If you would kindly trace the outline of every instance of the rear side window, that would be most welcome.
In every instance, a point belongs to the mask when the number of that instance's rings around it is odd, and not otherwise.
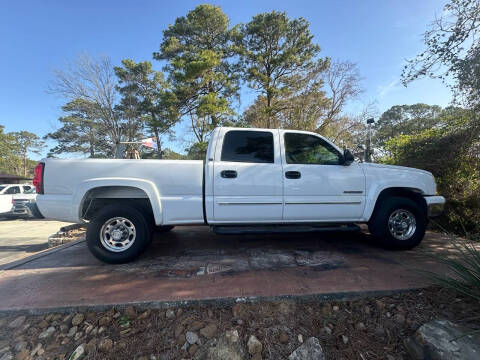
[[[224,138],[221,157],[221,161],[223,161],[257,163],[274,163],[274,144],[273,135],[271,132],[259,131],[244,131],[232,130],[227,132]]]

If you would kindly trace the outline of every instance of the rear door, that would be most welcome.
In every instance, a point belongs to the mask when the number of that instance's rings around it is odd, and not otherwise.
[[[256,130],[228,129],[222,128],[220,132],[215,153],[213,176],[213,203],[214,221],[224,223],[249,223],[276,222],[282,220],[283,202],[283,190],[282,167],[280,153],[279,134],[278,130]]]
[[[359,164],[355,162],[348,166],[342,165],[342,155],[338,149],[324,139],[317,135],[305,133],[282,131],[281,141],[284,149],[284,166],[283,170],[284,182],[284,199],[285,203],[284,220],[289,221],[310,221],[314,222],[343,221],[347,222],[361,219],[365,203],[365,178],[364,173]]]

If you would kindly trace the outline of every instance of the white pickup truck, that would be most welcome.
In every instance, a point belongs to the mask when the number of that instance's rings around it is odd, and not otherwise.
[[[127,262],[139,255],[150,242],[152,229],[167,231],[178,225],[202,224],[209,225],[218,233],[235,233],[303,231],[321,231],[327,229],[347,229],[354,223],[367,223],[372,234],[384,244],[392,248],[409,249],[419,244],[423,237],[429,216],[436,216],[442,212],[445,198],[436,195],[436,184],[431,173],[417,169],[368,163],[356,163],[348,150],[342,151],[331,142],[315,133],[289,130],[252,129],[220,127],[212,132],[205,161],[174,160],[86,159],[45,159],[36,167],[34,183],[38,191],[37,203],[42,215],[48,218],[77,223],[87,221],[87,244],[92,253],[100,260],[111,263]]]

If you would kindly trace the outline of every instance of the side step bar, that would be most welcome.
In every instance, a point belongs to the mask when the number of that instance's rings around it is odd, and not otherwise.
[[[321,232],[332,232],[336,231],[349,232],[355,232],[360,231],[360,226],[353,224],[341,224],[339,225],[257,225],[253,226],[249,225],[242,226],[232,225],[211,226],[211,229],[217,234],[227,235],[248,234],[266,234],[289,233]]]

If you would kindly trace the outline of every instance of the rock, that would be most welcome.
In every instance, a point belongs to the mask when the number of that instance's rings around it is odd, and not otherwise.
[[[335,305],[335,306],[332,307],[333,311],[339,311],[339,307]]]
[[[176,325],[174,331],[174,335],[176,339],[181,334],[182,334],[185,329],[184,328],[183,324],[181,323],[180,323]]]
[[[96,350],[97,346],[97,340],[96,338],[92,338],[85,346],[85,348],[84,348],[87,354],[91,354],[92,353]]]
[[[186,341],[185,335],[182,334],[178,336],[177,339],[177,344],[180,345],[184,345]]]
[[[38,324],[39,328],[43,329],[47,328],[49,324],[46,320],[42,320],[39,324],[39,326]]]
[[[298,338],[298,341],[300,344],[303,343],[303,335],[301,334],[299,334],[297,338]]]
[[[65,316],[62,321],[66,323],[70,322],[73,316],[72,314],[69,314]]]
[[[331,335],[332,333],[332,329],[329,327],[327,326],[323,328],[324,332],[328,335]]]
[[[183,310],[181,308],[177,310],[176,316],[179,317],[183,314]]]
[[[197,352],[198,348],[199,347],[195,344],[194,344],[188,348],[188,354],[189,352],[190,356],[192,356]]]
[[[13,328],[17,328],[23,324],[25,322],[26,318],[25,316],[20,316],[16,318],[8,324],[8,327]]]
[[[197,331],[202,328],[204,324],[201,322],[197,320],[194,320],[188,327],[188,329],[192,331]]]
[[[245,319],[247,315],[248,311],[248,308],[246,304],[240,303],[236,303],[232,308],[232,313],[234,318],[238,318]]]
[[[175,312],[171,309],[169,309],[167,310],[165,315],[167,319],[171,319],[175,318]]]
[[[85,328],[85,334],[87,335],[93,330],[94,326],[90,324]]]
[[[262,360],[262,356],[261,353],[258,353],[254,354],[251,358],[251,360]]]
[[[9,352],[7,352],[3,354],[0,358],[0,360],[13,360],[13,355]]]
[[[247,343],[248,352],[252,355],[254,354],[261,353],[263,348],[263,346],[261,342],[253,335],[251,335]]]
[[[375,335],[380,336],[384,335],[385,334],[385,330],[382,325],[377,325],[374,331]]]
[[[289,339],[288,334],[286,332],[282,331],[280,334],[279,339],[280,343],[284,344],[287,343],[288,343]]]
[[[20,352],[28,347],[28,343],[25,341],[20,341],[15,344],[14,349],[15,352]]]
[[[103,352],[109,352],[113,347],[113,342],[111,339],[105,338],[103,339],[102,339],[98,345],[99,350]]]
[[[300,346],[296,350],[292,352],[288,358],[290,360],[325,360],[325,355],[321,346],[318,339],[314,337],[310,337]]]
[[[125,315],[131,320],[135,319],[137,317],[137,313],[134,307],[132,306],[128,306],[125,310]]]
[[[68,359],[69,360],[77,360],[81,358],[85,352],[85,346],[84,344],[80,344],[70,356]]]
[[[200,330],[200,334],[204,337],[208,339],[212,338],[216,334],[217,330],[217,326],[214,324],[209,324]]]
[[[404,324],[406,320],[404,315],[400,314],[396,314],[393,318],[395,322],[401,325]]]
[[[229,340],[225,335],[218,339],[214,338],[210,340],[203,346],[198,349],[193,357],[194,360],[241,360],[246,359],[244,348],[238,340],[234,341]]]
[[[40,339],[44,339],[49,337],[55,332],[55,328],[53,327],[49,327],[38,335],[39,340]]]
[[[37,355],[37,353],[42,349],[42,345],[40,342],[31,352],[30,354],[32,357]]]
[[[356,324],[356,329],[362,331],[366,330],[366,327],[364,323],[362,322],[360,322]]]
[[[391,355],[387,354],[387,355],[386,359],[389,360],[395,360],[395,357]]]
[[[68,333],[67,336],[70,337],[74,336],[77,332],[78,327],[76,326],[74,326],[70,328]]]
[[[365,306],[364,309],[365,314],[369,315],[371,314],[371,310],[370,306]]]
[[[74,337],[75,342],[76,342],[80,339],[82,338],[83,334],[83,332],[79,331],[81,332],[77,332]]]
[[[376,300],[375,302],[376,306],[379,310],[383,310],[385,307],[385,306],[384,302],[380,300]]]
[[[22,349],[20,352],[19,351],[15,357],[15,360],[29,360],[33,358],[30,355],[28,350],[26,349]]]
[[[106,329],[106,327],[104,326],[102,326],[98,329],[98,333],[99,335],[103,333]]]
[[[8,346],[0,347],[0,355],[10,351],[10,347],[7,345]],[[5,343],[8,344],[8,342]]]
[[[143,320],[148,318],[149,316],[150,318],[151,311],[149,310],[144,311],[142,314],[141,313],[138,317],[138,320]]]
[[[108,325],[111,323],[112,319],[110,316],[104,316],[101,318],[100,319],[98,323],[99,326],[103,326]]]
[[[472,330],[462,327],[447,320],[435,320],[422,325],[411,338],[404,341],[405,346],[410,356],[415,359],[420,358],[422,359],[426,358],[434,360],[464,360],[477,358],[480,353],[480,335],[475,335],[471,334]],[[464,335],[469,333],[471,335]]]
[[[239,335],[237,330],[236,329],[234,330],[230,330],[226,331],[225,336],[225,337],[229,342],[234,343],[238,342],[239,338]]]
[[[84,320],[85,318],[84,314],[80,313],[78,313],[73,317],[71,322],[73,326],[77,326],[81,324]]]
[[[186,341],[190,344],[195,344],[198,340],[199,339],[197,334],[193,332],[189,331],[187,331],[185,335]]]
[[[349,340],[347,336],[346,335],[342,335],[342,340],[344,344],[347,344]]]

